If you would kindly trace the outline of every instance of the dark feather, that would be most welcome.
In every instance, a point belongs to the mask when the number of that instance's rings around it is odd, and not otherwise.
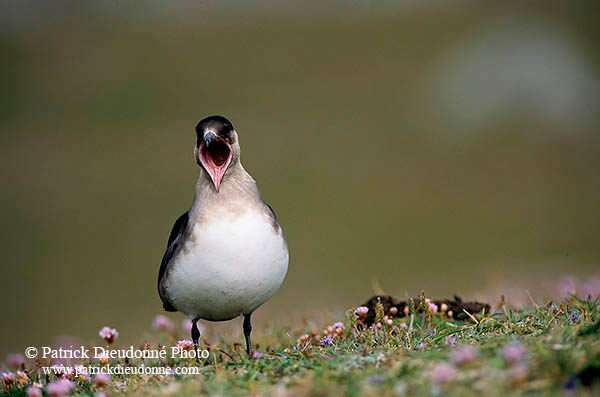
[[[164,296],[161,287],[161,282],[166,273],[168,265],[171,259],[183,240],[183,236],[188,224],[189,218],[188,212],[184,212],[176,221],[171,232],[168,240],[167,249],[163,257],[160,268],[158,278],[158,289],[159,295],[163,303],[164,310],[171,312],[178,311],[173,306],[166,296]]]
[[[278,232],[280,227],[278,219],[272,207],[267,203],[263,201],[263,203],[266,205],[270,212],[271,224],[275,232]]]

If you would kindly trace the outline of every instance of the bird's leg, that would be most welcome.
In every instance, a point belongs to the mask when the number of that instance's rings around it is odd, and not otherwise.
[[[251,313],[244,315],[243,328],[246,343],[247,353],[250,358],[252,358],[252,351],[251,338],[250,336],[252,328],[251,323]]]
[[[197,320],[199,319],[193,319],[192,321],[191,334],[192,339],[194,346],[194,347],[196,354],[196,360],[198,364],[200,364],[199,343],[200,332],[197,326]]]

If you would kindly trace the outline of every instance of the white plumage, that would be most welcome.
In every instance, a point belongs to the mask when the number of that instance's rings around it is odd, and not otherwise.
[[[280,227],[277,233],[264,213],[251,206],[243,212],[233,212],[193,226],[190,236],[172,262],[172,269],[166,281],[166,291],[177,309],[192,318],[201,318],[214,321],[228,320],[240,315],[251,313],[270,298],[278,289],[283,281],[287,272],[289,255]]]

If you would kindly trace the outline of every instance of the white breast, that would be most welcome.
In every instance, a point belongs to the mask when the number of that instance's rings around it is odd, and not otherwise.
[[[232,214],[228,217],[220,217],[211,222],[206,222],[194,225],[191,236],[171,263],[171,268],[165,283],[166,291],[175,308],[189,316],[215,321],[228,320],[240,315],[251,313],[270,298],[277,290],[283,281],[287,272],[289,256],[286,244],[280,229],[276,232],[266,216],[255,210],[249,209],[241,214]]]

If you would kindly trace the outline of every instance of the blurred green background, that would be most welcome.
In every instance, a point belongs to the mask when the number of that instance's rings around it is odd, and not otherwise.
[[[550,279],[565,273],[581,277],[595,272],[600,261],[600,56],[597,2],[504,2],[483,7],[479,2],[368,1],[283,3],[272,1],[247,2],[239,1],[166,2],[119,1],[93,2],[1,2],[0,42],[1,209],[3,223],[0,354],[49,343],[58,334],[77,335],[93,341],[102,325],[111,325],[121,332],[120,343],[136,342],[162,308],[156,290],[157,272],[171,226],[178,215],[190,207],[198,170],[192,156],[197,120],[218,113],[231,119],[240,135],[243,162],[279,216],[292,254],[288,276],[280,292],[256,314],[258,325],[308,310],[339,309],[360,303],[372,294],[374,279],[385,292],[402,296],[424,290],[437,297],[457,292],[469,297],[493,285]]]

